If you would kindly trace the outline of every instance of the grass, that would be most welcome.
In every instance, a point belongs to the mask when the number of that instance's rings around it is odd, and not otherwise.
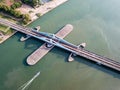
[[[0,0],[0,3],[5,3],[5,0]]]
[[[4,35],[9,35],[13,33],[15,31],[9,27],[5,26],[0,24],[0,31],[3,32]]]
[[[0,13],[0,18],[2,18],[2,15]]]
[[[14,31],[14,30],[7,26],[3,25],[0,24],[0,31],[3,32],[4,35],[9,35],[15,32]],[[18,22],[14,20],[9,17],[5,16],[4,15],[0,13],[0,18],[1,18],[8,19],[6,20],[16,23]]]
[[[10,35],[14,33],[15,31],[13,29],[9,29],[6,33],[8,35]]]
[[[12,17],[9,17],[2,13],[0,13],[0,18],[3,18],[13,22],[16,23],[16,21],[12,19],[10,18]]]
[[[2,41],[2,38],[0,38],[0,41]]]
[[[0,24],[0,31],[3,31],[4,33],[4,30],[8,27]]]

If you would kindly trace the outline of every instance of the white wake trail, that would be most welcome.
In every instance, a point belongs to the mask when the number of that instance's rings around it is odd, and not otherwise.
[[[37,73],[37,74],[33,76],[33,78],[28,81],[22,85],[22,86],[17,89],[19,90],[25,90],[25,88],[29,86],[33,81],[35,79],[40,75],[40,72]]]

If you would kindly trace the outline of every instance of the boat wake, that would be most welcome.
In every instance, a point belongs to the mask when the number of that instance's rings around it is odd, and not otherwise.
[[[37,73],[37,74],[32,77],[34,78],[32,78],[21,86],[16,90],[25,90],[34,80],[35,79],[40,75],[40,72]]]

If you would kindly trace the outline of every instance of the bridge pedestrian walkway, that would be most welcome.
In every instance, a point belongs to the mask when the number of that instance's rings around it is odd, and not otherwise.
[[[41,40],[46,41],[44,42],[50,43],[54,46],[56,46],[66,50],[77,55],[81,56],[90,60],[96,62],[100,65],[100,64],[106,66],[115,70],[120,71],[120,62],[118,62],[114,60],[108,58],[94,53],[87,50],[83,49],[80,48],[75,45],[73,45],[73,44],[66,41],[62,39],[58,38],[59,37],[63,35],[66,33],[63,29],[62,33],[60,33],[56,36],[59,36],[56,38],[54,38],[50,36],[52,34],[48,34],[46,33],[47,35],[44,34],[45,32],[44,33],[34,32],[32,28],[28,28],[20,25],[15,24],[11,22],[0,18],[0,24],[6,25],[18,31],[33,37],[38,39]],[[48,41],[51,40],[53,41],[53,43]],[[69,28],[68,28],[65,30],[69,30]],[[37,52],[39,51],[35,51]],[[39,55],[41,54],[37,54]],[[36,53],[35,54],[37,55]]]
[[[53,46],[48,48],[49,47],[46,47],[47,42],[46,44],[45,42],[42,46],[35,51],[29,56],[28,56],[27,60],[27,64],[32,65],[36,64],[40,59],[41,61],[41,58],[45,56],[54,46],[53,44]],[[73,29],[73,26],[69,24],[68,24],[64,26],[61,30],[56,33],[56,36],[60,37],[61,39],[68,35]]]

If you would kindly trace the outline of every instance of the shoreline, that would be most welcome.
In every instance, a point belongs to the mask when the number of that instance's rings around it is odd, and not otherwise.
[[[55,0],[47,2],[40,6],[36,8],[33,8],[27,5],[23,4],[20,8],[16,9],[17,10],[21,11],[22,14],[24,14],[28,13],[30,15],[31,19],[31,20],[27,25],[35,20],[39,18],[39,16],[35,15],[38,14],[40,14],[40,18],[42,16],[52,10],[64,3],[68,1],[69,0]]]
[[[18,10],[22,11],[20,12],[24,14],[25,13],[29,13],[30,17],[31,17],[31,21],[29,23],[24,26],[26,26],[39,18],[36,14],[40,13],[40,17],[52,10],[64,3],[68,1],[69,0],[53,0],[55,1],[50,1],[46,3],[45,4],[38,7],[39,8],[34,8],[36,9],[29,7],[31,6],[25,5],[21,5],[23,6],[17,9]],[[0,40],[0,44],[2,44],[4,42],[16,33],[18,31],[15,31],[15,32],[9,35],[4,35],[1,41]],[[29,12],[32,11],[31,13]]]
[[[46,3],[42,6],[39,6],[41,7],[36,9],[36,13],[33,14],[32,17],[35,16],[37,16],[35,15],[39,12],[41,15],[42,16],[47,13],[59,6],[64,3],[68,1],[69,0],[53,0],[55,1],[51,1]],[[33,20],[33,21],[39,18],[38,16],[31,19]]]
[[[16,33],[18,32],[16,31],[15,30],[12,34],[8,35],[4,35],[1,41],[0,40],[0,44],[2,44],[4,42]]]

